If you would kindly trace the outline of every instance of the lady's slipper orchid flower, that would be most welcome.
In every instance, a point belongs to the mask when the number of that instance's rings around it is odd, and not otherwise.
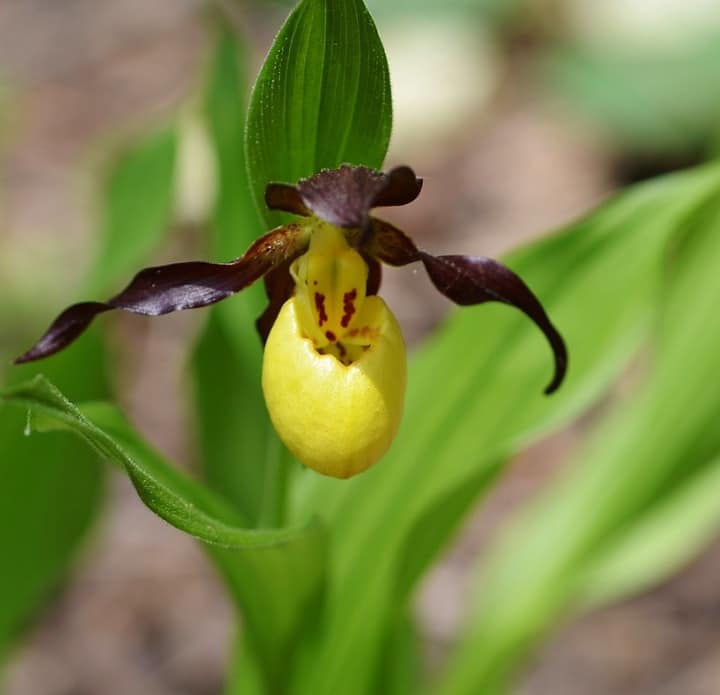
[[[396,319],[378,295],[381,262],[399,266],[421,261],[437,290],[460,306],[498,300],[522,310],[543,331],[555,355],[554,375],[544,392],[548,394],[559,388],[566,370],[567,355],[563,339],[550,321],[539,301],[517,275],[496,261],[483,257],[455,255],[435,256],[418,249],[405,233],[369,213],[374,207],[410,204],[419,194],[423,183],[409,167],[398,167],[385,174],[362,166],[344,165],[334,170],[324,170],[294,185],[269,184],[264,197],[269,208],[295,214],[300,218],[257,239],[240,259],[223,264],[194,261],[143,269],[124,290],[106,302],[75,303],[60,314],[40,340],[15,363],[42,359],[66,347],[78,337],[98,314],[117,309],[150,316],[209,305],[231,296],[263,276],[269,302],[256,324],[265,346],[263,388],[270,416],[281,439],[301,462],[323,474],[345,478],[367,469],[387,451],[397,430],[403,408],[406,366],[405,346]]]

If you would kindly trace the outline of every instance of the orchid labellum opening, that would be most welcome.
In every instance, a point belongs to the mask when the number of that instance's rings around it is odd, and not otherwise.
[[[121,293],[106,302],[86,302],[72,305],[60,314],[41,339],[15,362],[20,363],[41,359],[67,347],[88,327],[96,315],[115,309],[153,316],[212,304],[232,295],[264,276],[269,304],[256,323],[265,347],[262,381],[267,407],[279,436],[299,461],[323,474],[345,479],[366,469],[380,459],[391,445],[401,419],[406,379],[406,356],[403,338],[395,318],[378,294],[381,276],[380,263],[401,266],[420,261],[437,289],[456,304],[471,305],[491,301],[503,302],[521,310],[543,331],[554,353],[554,374],[544,393],[552,393],[561,385],[567,366],[566,346],[536,297],[518,276],[496,261],[483,257],[456,255],[434,256],[418,249],[405,233],[369,213],[374,207],[410,204],[419,194],[423,183],[409,167],[398,167],[385,174],[362,166],[344,165],[336,169],[322,171],[294,185],[268,184],[265,197],[268,208],[296,214],[299,219],[258,238],[241,258],[224,264],[193,261],[143,269]]]

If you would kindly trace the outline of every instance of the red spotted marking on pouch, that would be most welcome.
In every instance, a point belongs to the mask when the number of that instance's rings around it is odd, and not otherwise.
[[[348,338],[362,338],[370,340],[377,338],[379,335],[379,331],[377,328],[367,325],[355,328],[354,328],[347,333]]]
[[[326,338],[331,342],[336,342],[337,338],[335,334],[331,331],[327,330],[325,333]]]
[[[328,321],[328,317],[325,306],[325,295],[315,291],[314,297],[315,305],[318,315],[318,324],[321,328],[324,323]]]
[[[349,292],[344,293],[343,298],[343,315],[341,321],[341,326],[345,328],[349,325],[353,315],[356,313],[355,300],[357,297],[357,289],[354,288]]]

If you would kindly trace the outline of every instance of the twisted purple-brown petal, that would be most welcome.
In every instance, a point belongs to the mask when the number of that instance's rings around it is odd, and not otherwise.
[[[307,244],[307,236],[302,225],[292,224],[277,229],[256,240],[242,257],[230,263],[220,264],[198,261],[185,262],[149,268],[140,271],[124,290],[106,302],[86,302],[73,305],[62,312],[36,344],[14,361],[19,364],[47,357],[68,346],[84,332],[98,314],[117,309],[139,314],[153,316],[210,305],[235,294],[287,259],[298,255]]]
[[[493,301],[501,302],[518,308],[536,324],[545,335],[553,351],[555,366],[554,377],[545,389],[546,395],[554,392],[563,381],[567,368],[567,350],[563,339],[548,317],[541,303],[520,277],[508,268],[494,260],[484,257],[457,255],[434,256],[418,249],[410,238],[401,231],[384,221],[373,219],[373,232],[365,251],[388,264],[400,266],[416,261],[421,261],[435,287],[444,295],[459,305],[471,305]]]
[[[440,292],[459,305],[472,305],[490,301],[502,302],[513,306],[524,312],[544,333],[553,350],[555,362],[555,374],[545,390],[546,395],[554,392],[563,381],[567,367],[567,351],[563,339],[549,319],[542,305],[522,279],[506,267],[490,258],[458,255],[433,256],[421,251],[421,259],[433,283]]]

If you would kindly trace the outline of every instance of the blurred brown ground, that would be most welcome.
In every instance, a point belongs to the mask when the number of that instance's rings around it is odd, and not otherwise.
[[[0,7],[0,67],[14,105],[6,119],[0,156],[0,176],[4,205],[0,217],[3,240],[21,248],[38,248],[37,240],[53,240],[59,263],[86,264],[93,231],[92,180],[88,165],[100,138],[171,113],[197,82],[208,39],[199,0],[61,0],[2,0]],[[9,695],[209,695],[220,691],[232,626],[232,611],[220,586],[194,542],[148,513],[124,479],[112,478],[108,508],[78,566],[25,639],[8,667],[3,692]],[[501,89],[481,123],[442,143],[442,154],[417,150],[410,161],[426,178],[426,189],[417,204],[392,214],[430,249],[498,254],[589,209],[613,187],[611,160],[593,140],[545,109],[531,93],[520,60],[507,89]],[[566,625],[541,651],[518,690],[524,695],[717,695],[720,685],[720,543],[671,582],[647,594]],[[577,427],[537,446],[520,457],[498,488],[466,524],[458,541],[426,580],[418,599],[418,613],[428,634],[427,657],[431,670],[441,661],[456,634],[471,566],[506,518],[553,475],[578,438]],[[132,320],[127,328],[138,342],[137,356],[124,372],[123,400],[132,417],[161,449],[178,460],[188,460],[181,407],[183,346],[194,319],[176,317],[141,328]],[[417,339],[435,323],[446,307],[421,276],[406,270],[386,273],[386,292],[410,335]],[[57,283],[77,284],[76,274]]]

